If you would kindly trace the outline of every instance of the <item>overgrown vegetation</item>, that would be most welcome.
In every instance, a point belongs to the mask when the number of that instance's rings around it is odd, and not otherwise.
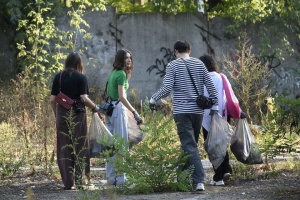
[[[226,35],[230,38],[235,37],[239,34],[239,30],[244,29],[247,25],[247,27],[256,25],[258,37],[260,48],[259,54],[261,55],[278,58],[279,62],[284,61],[287,55],[297,57],[299,60],[299,55],[295,54],[297,46],[292,45],[292,41],[299,41],[300,35],[299,36],[300,21],[299,14],[300,2],[297,0],[273,0],[255,1],[233,0],[226,0],[219,3],[209,11],[208,15],[210,19],[217,17],[227,18],[231,20],[231,24],[227,27],[227,31]]]
[[[54,117],[48,104],[49,82],[53,73],[62,69],[66,51],[79,50],[80,41],[91,38],[85,29],[89,27],[83,17],[87,9],[92,7],[99,10],[104,10],[104,1],[95,1],[77,0],[57,1],[6,0],[8,7],[2,8],[0,12],[15,28],[15,36],[18,52],[18,77],[9,83],[1,86],[0,93],[1,108],[0,113],[0,141],[1,145],[0,156],[1,177],[11,176],[22,167],[30,168],[32,172],[36,172],[36,166],[40,166],[51,173],[56,166],[55,157],[55,125]],[[283,151],[294,152],[299,146],[299,100],[286,98],[279,96],[274,99],[273,109],[267,113],[263,111],[264,101],[269,94],[266,88],[269,72],[268,63],[261,63],[252,50],[250,39],[243,36],[236,52],[238,59],[233,61],[230,57],[222,58],[226,73],[230,79],[244,111],[249,115],[250,122],[262,126],[262,131],[255,135],[266,159],[267,169],[276,172],[276,165],[268,163],[267,158],[272,158]],[[186,157],[178,158],[182,154],[174,123],[170,114],[170,102],[167,106],[162,108],[164,114],[145,111],[144,116],[149,128],[147,135],[143,142],[136,146],[129,152],[119,153],[120,160],[115,163],[119,173],[128,173],[128,182],[122,187],[126,193],[132,193],[166,191],[188,191],[190,186],[189,171],[178,172],[177,167],[183,164]],[[285,1],[284,9],[279,10],[283,0],[272,1],[273,5],[271,11],[277,10],[268,14],[267,9],[270,5],[259,8],[255,5],[254,14],[248,4],[256,1],[239,1],[229,0],[227,6],[236,2],[242,5],[241,9],[227,9],[229,15],[231,11],[236,17],[242,11],[246,15],[236,19],[236,28],[251,19],[253,23],[260,21],[277,23],[292,32],[297,30],[299,21],[298,16],[299,1],[293,0]],[[150,2],[154,5],[149,5],[149,11],[168,12],[176,13],[184,10],[195,9],[192,1],[179,1],[171,5],[168,1]],[[272,33],[281,34],[287,48],[290,44],[285,34],[277,30],[277,28],[267,30],[261,43],[265,46],[260,51],[281,56],[280,49],[270,47],[267,45],[275,42],[267,40]],[[62,5],[67,5],[69,9],[68,14],[71,31],[59,30],[55,25],[55,16],[62,13]],[[238,164],[234,166],[235,174],[242,174],[246,178],[253,178],[257,169],[252,166]],[[299,160],[289,160],[284,167],[291,170],[299,170]],[[112,5],[117,3],[124,7],[129,6],[130,1],[110,1]],[[133,103],[137,108],[139,104],[136,100],[138,95],[136,91],[132,91]],[[124,147],[124,142],[120,141],[116,146],[120,149]],[[136,5],[136,9],[146,9]],[[289,47],[286,52],[293,53]],[[185,7],[185,3],[190,4],[189,8]],[[256,9],[265,9],[263,13]],[[292,18],[292,23],[285,23]],[[256,12],[261,14],[253,17]],[[179,182],[175,181],[179,177]]]
[[[261,124],[261,121],[264,115],[261,109],[267,96],[269,95],[267,88],[268,84],[270,71],[268,68],[268,63],[263,64],[252,51],[252,45],[250,40],[244,32],[243,34],[241,34],[239,42],[236,49],[233,53],[223,56],[221,60],[222,65],[220,65],[224,68],[220,71],[225,73],[228,77],[231,83],[234,88],[234,92],[239,100],[240,105],[243,111],[247,113],[250,123]]]
[[[16,43],[18,51],[18,69],[19,73],[16,79],[11,80],[10,84],[4,83],[1,87],[1,95],[0,99],[2,107],[0,121],[9,124],[13,124],[16,129],[22,150],[20,151],[24,156],[19,159],[25,159],[24,163],[24,167],[30,167],[34,173],[36,166],[42,166],[46,169],[52,171],[52,167],[55,162],[55,119],[48,102],[52,77],[54,73],[62,69],[64,61],[66,57],[66,52],[79,50],[81,45],[79,42],[82,39],[89,39],[90,36],[86,30],[88,24],[83,18],[87,9],[105,9],[104,4],[93,4],[88,1],[70,0],[69,3],[70,10],[66,13],[69,17],[69,22],[71,29],[68,31],[60,30],[55,24],[56,11],[60,8],[56,1],[25,1],[9,0],[7,3],[11,18],[11,22],[16,24]]]
[[[265,156],[265,163],[268,164],[268,158],[272,158],[281,153],[285,152],[292,153],[297,151],[297,147],[299,151],[300,144],[299,129],[299,107],[300,103],[299,99],[284,98],[280,96],[273,99],[269,104],[270,109],[263,121],[263,127],[262,134],[258,135],[258,139],[260,140],[260,145]]]
[[[146,136],[142,142],[135,146],[129,151],[123,150],[128,148],[129,144],[124,142],[124,140],[114,136],[114,144],[115,150],[110,150],[101,154],[109,160],[109,156],[113,153],[115,157],[113,165],[116,167],[116,176],[121,175],[125,173],[128,180],[119,189],[120,192],[135,194],[133,193],[149,193],[167,191],[190,191],[192,187],[192,183],[190,175],[192,169],[181,171],[180,172],[179,167],[185,164],[188,156],[184,154],[181,148],[174,121],[172,117],[166,117],[160,112],[152,113],[146,108],[145,118],[149,122],[145,125],[148,126]]]

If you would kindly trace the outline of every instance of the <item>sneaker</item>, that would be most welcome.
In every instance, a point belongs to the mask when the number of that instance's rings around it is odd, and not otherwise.
[[[213,181],[213,179],[210,183],[210,185],[215,186],[224,186],[225,185],[223,180],[217,181]]]
[[[230,178],[231,174],[232,173],[225,173],[223,176],[224,181],[225,180],[228,180]]]
[[[205,190],[204,185],[203,183],[198,183],[195,188],[196,191],[204,191]]]

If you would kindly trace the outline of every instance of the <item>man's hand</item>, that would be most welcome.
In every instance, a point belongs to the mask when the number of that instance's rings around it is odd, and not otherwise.
[[[137,125],[139,125],[143,123],[143,121],[139,114],[135,111],[132,112],[134,117],[137,122]]]
[[[213,115],[218,113],[218,110],[210,110],[210,111],[209,115],[213,116]]]
[[[92,109],[92,111],[93,113],[101,111],[100,110],[100,109],[96,104],[94,109]]]
[[[156,104],[155,100],[151,98],[149,102],[149,107],[151,111],[155,111],[156,109]]]
[[[150,103],[149,101],[149,107],[151,111],[155,111],[156,109],[156,104],[154,103]]]
[[[240,117],[242,119],[243,119],[247,118],[247,114],[246,113],[242,111]]]

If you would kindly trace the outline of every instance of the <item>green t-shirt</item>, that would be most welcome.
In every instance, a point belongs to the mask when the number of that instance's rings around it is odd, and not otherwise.
[[[108,96],[112,98],[113,99],[119,99],[118,90],[118,85],[123,85],[125,91],[129,88],[129,84],[126,78],[126,73],[122,70],[118,70],[114,69],[109,75],[108,80]],[[126,95],[126,94],[127,93],[123,94]]]

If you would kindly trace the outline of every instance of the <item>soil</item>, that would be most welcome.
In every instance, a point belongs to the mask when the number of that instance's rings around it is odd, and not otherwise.
[[[149,194],[125,195],[115,194],[112,189],[105,188],[105,183],[99,180],[103,179],[103,172],[97,172],[98,176],[93,176],[92,181],[99,189],[94,190],[94,189],[82,191],[78,190],[65,191],[61,182],[59,179],[50,176],[41,172],[32,175],[25,171],[19,172],[14,177],[5,177],[0,180],[0,199],[7,200],[27,199],[50,200],[97,199],[105,199],[112,200],[116,199],[121,200],[150,200],[154,199],[171,200],[190,200],[207,199],[211,200],[218,199],[227,200],[266,199],[274,200],[277,199],[300,200],[300,175],[299,171],[287,172],[281,172],[275,176],[262,179],[250,180],[246,180],[238,179],[233,176],[227,181],[225,182],[226,186],[211,186],[208,184],[212,176],[212,170],[206,168],[207,176],[205,187],[205,191],[199,192],[169,192]]]

